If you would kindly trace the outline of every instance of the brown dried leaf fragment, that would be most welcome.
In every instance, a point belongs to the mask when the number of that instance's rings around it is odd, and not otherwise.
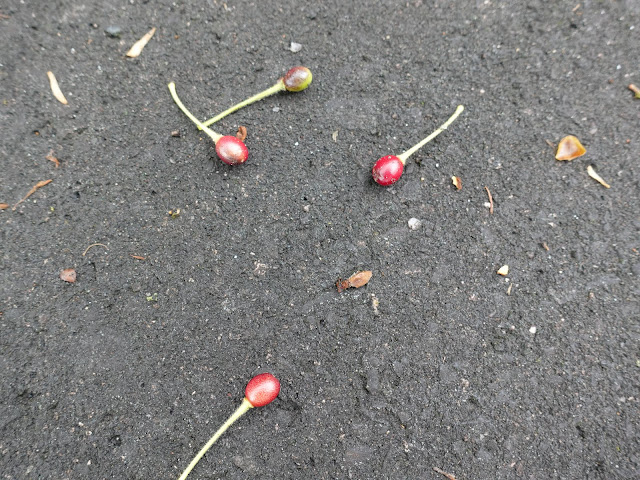
[[[372,271],[360,271],[350,277],[348,281],[351,287],[356,288],[360,288],[368,283],[372,276]]]
[[[456,480],[455,476],[452,474],[444,471],[437,467],[433,467],[433,470],[438,473],[443,475],[449,480]]]
[[[493,214],[494,210],[494,205],[492,195],[488,187],[486,186],[485,185],[485,189],[488,195],[489,203],[490,214]]]
[[[130,254],[131,257],[138,260],[142,260],[143,261],[147,259],[145,257],[136,255]]]
[[[61,271],[60,275],[60,279],[66,282],[71,283],[75,283],[76,281],[76,272],[73,268],[69,268]]]
[[[368,283],[372,276],[372,271],[361,271],[356,273],[350,277],[346,280],[338,279],[336,283],[337,288],[339,293],[349,288],[360,288]]]
[[[247,136],[247,131],[246,127],[242,126],[239,126],[235,136],[238,139],[243,143]]]
[[[461,190],[462,188],[462,182],[459,176],[452,176],[451,179],[453,184],[456,188],[457,190]]]
[[[52,182],[52,178],[48,180],[38,182],[38,183],[33,187],[31,189],[25,196],[12,207],[12,210],[15,210],[19,204],[23,202],[28,198],[40,188]]]
[[[60,166],[60,162],[59,159],[54,156],[53,155],[54,152],[52,148],[49,153],[44,158],[55,163],[55,168],[57,168]]]
[[[50,86],[53,94],[58,101],[65,105],[69,104],[61,90],[59,86],[56,78],[52,71],[48,71],[47,74],[50,82]]]
[[[591,165],[590,164],[587,168],[587,172],[590,177],[597,181],[606,188],[610,188],[610,185],[601,178],[595,171]]]
[[[134,44],[126,54],[127,57],[134,58],[139,56],[146,45],[150,40],[153,36],[156,30],[155,26],[148,32],[139,40]]]
[[[9,208],[9,204],[4,203],[0,203],[0,210],[3,210]]]
[[[560,142],[557,149],[555,158],[560,161],[569,161],[579,157],[585,154],[586,150],[577,137],[570,135],[563,138]]]

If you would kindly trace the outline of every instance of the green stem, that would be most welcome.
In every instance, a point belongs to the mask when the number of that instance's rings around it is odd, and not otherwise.
[[[217,143],[222,136],[203,125],[183,104],[177,95],[174,82],[169,82],[168,87],[174,101],[187,117],[191,119],[198,127],[201,131],[202,130],[213,139],[214,143]]]
[[[459,105],[453,115],[441,126],[435,131],[423,140],[417,144],[413,147],[398,156],[398,157],[404,165],[409,157],[424,145],[432,140],[441,133],[448,128],[449,125],[461,114],[464,109],[464,105]]]
[[[204,126],[208,126],[220,120],[226,116],[240,109],[241,108],[256,102],[271,95],[285,90],[285,86],[283,81],[281,78],[275,85],[231,107],[214,117],[202,123]]]
[[[228,428],[246,412],[253,407],[249,401],[244,397],[242,404],[238,408],[217,431],[194,458],[179,478],[179,480],[185,480],[195,466],[208,450]]]

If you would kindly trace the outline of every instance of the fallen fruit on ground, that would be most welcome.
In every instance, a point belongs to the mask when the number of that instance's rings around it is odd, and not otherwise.
[[[569,161],[579,157],[585,154],[586,150],[581,143],[578,138],[572,135],[570,135],[563,138],[558,145],[556,153],[556,159],[562,161]]]
[[[179,480],[185,480],[195,466],[208,450],[229,427],[245,413],[252,408],[265,406],[270,403],[278,396],[280,389],[280,383],[275,376],[270,373],[262,373],[252,378],[248,383],[245,389],[245,397],[238,408],[225,422],[217,431],[194,458],[179,478]]]
[[[408,150],[399,155],[388,155],[381,158],[373,165],[372,173],[374,180],[379,184],[383,186],[388,186],[393,184],[398,181],[402,174],[408,158],[414,153],[441,133],[461,114],[464,109],[464,105],[459,105],[454,113],[446,122],[430,135]]]
[[[242,108],[269,96],[282,91],[297,92],[301,91],[307,88],[312,83],[312,72],[306,67],[299,66],[291,68],[283,77],[281,77],[275,85],[231,107],[214,117],[202,123],[204,126],[208,126],[220,120],[230,114]]]
[[[219,158],[225,163],[229,165],[235,165],[245,163],[248,157],[248,150],[244,143],[234,136],[223,136],[206,127],[194,116],[189,111],[182,103],[177,95],[174,81],[167,85],[174,101],[187,117],[193,121],[196,125],[212,138],[216,146],[216,152]]]

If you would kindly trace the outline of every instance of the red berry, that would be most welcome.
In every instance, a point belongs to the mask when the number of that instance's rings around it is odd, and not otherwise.
[[[245,397],[250,402],[253,407],[259,407],[264,406],[270,403],[278,396],[280,389],[280,382],[270,373],[262,373],[252,378],[247,385],[245,391]]]
[[[403,172],[404,166],[401,160],[396,155],[387,155],[387,156],[380,158],[375,164],[372,170],[372,174],[375,181],[382,186],[388,186],[394,184],[401,176]]]
[[[235,165],[245,163],[248,157],[248,150],[245,144],[237,138],[233,136],[223,136],[216,142],[216,153],[223,162],[229,165]]]

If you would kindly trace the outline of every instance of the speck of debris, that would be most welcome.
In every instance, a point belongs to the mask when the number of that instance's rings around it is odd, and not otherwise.
[[[280,108],[277,106],[276,106],[272,108],[272,110],[275,114],[276,113],[280,111]]]
[[[537,330],[538,329],[534,326],[531,326],[529,330],[530,333],[532,334],[536,334]]]
[[[113,38],[119,38],[121,35],[122,29],[120,26],[112,25],[105,28],[105,33],[109,36]]]

